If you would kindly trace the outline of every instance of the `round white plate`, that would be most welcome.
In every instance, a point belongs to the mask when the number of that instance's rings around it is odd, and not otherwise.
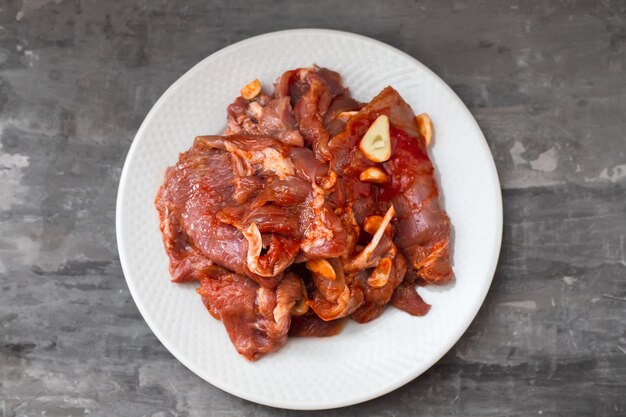
[[[307,29],[276,32],[252,38],[232,45],[204,59],[173,84],[154,105],[135,137],[126,160],[120,182],[117,205],[117,237],[121,263],[132,295],[142,315],[159,340],[179,361],[206,381],[234,395],[262,404],[291,409],[326,409],[359,403],[387,393],[405,384],[424,372],[445,354],[463,334],[479,310],[492,280],[501,245],[502,211],[500,187],[493,159],[483,135],[469,111],[449,87],[431,71],[413,58],[385,44],[362,36],[336,31]],[[226,107],[239,93],[241,87],[257,77],[267,88],[284,70],[314,64],[338,71],[356,99],[368,101],[388,84],[394,86],[417,113],[428,112],[435,126],[435,139],[431,154],[437,171],[446,209],[453,225],[453,254],[456,283],[445,288],[427,287],[418,290],[433,309],[424,317],[414,317],[391,307],[378,319],[364,326],[350,322],[340,335],[330,338],[310,338],[290,339],[282,349],[253,363],[246,361],[233,347],[222,324],[209,315],[195,291],[195,284],[184,285],[171,283],[156,212],[153,202],[166,168],[176,162],[179,154],[190,147],[196,134],[218,134],[225,127]]]

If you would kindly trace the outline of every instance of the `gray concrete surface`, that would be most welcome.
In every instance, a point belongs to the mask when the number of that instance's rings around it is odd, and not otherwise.
[[[300,413],[259,406],[226,394],[194,376],[164,349],[141,318],[125,285],[116,250],[114,223],[117,184],[126,152],[140,123],[160,94],[193,64],[226,45],[260,33],[294,27],[324,27],[357,32],[387,42],[421,60],[447,81],[467,104],[484,131],[496,161],[503,188],[505,216],[503,247],[494,283],[481,312],[459,343],[426,374],[391,394],[358,406],[323,413],[330,416],[626,416],[626,1],[358,1],[169,1],[5,0],[0,3],[0,416],[292,416]]]

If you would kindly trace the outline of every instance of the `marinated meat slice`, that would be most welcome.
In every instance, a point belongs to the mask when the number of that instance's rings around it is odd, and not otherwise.
[[[332,156],[328,147],[328,142],[330,138],[329,127],[334,132],[340,131],[343,125],[339,122],[335,123],[340,112],[358,108],[359,104],[351,98],[347,89],[342,85],[340,76],[337,72],[314,66],[310,68],[302,68],[286,72],[276,81],[273,97],[283,99],[289,97],[298,128],[304,139],[304,143],[312,148],[317,159],[324,162],[329,161]]]
[[[163,222],[162,227],[172,229],[170,233],[163,233],[170,247],[179,246],[185,250],[170,251],[174,269],[178,258],[191,252],[187,248],[192,247],[212,262],[249,277],[264,285],[274,286],[280,279],[279,274],[293,262],[300,249],[307,260],[343,256],[346,251],[347,233],[342,222],[325,200],[325,192],[314,183],[319,179],[324,183],[325,177],[320,174],[328,169],[313,157],[300,159],[296,169],[292,163],[293,152],[301,154],[312,151],[287,145],[268,137],[237,135],[227,137],[213,136],[198,137],[193,147],[186,153],[182,154],[178,165],[169,171],[157,202]],[[244,233],[253,225],[259,233]],[[182,241],[177,244],[165,236],[173,236]],[[251,249],[251,242],[256,242],[255,248]]]
[[[358,179],[358,175],[354,176],[342,176],[338,178],[334,191],[328,198],[329,202],[335,207],[339,207],[344,208],[349,206],[353,212],[357,223],[362,225],[366,217],[378,212],[379,204],[377,200],[377,186],[363,182]],[[385,210],[389,207],[380,207]]]
[[[311,273],[315,289],[309,305],[313,310],[322,320],[327,321],[334,320],[348,316],[353,312],[362,304],[364,297],[359,282],[355,280],[353,276],[345,276],[342,263],[337,260],[329,260],[336,273],[336,278],[331,280],[316,272]]]
[[[422,316],[428,313],[431,307],[430,305],[425,302],[418,293],[415,286],[407,283],[404,283],[396,288],[391,299],[391,302],[393,306],[415,316]]]
[[[261,136],[239,135],[221,136],[201,136],[197,137],[195,142],[208,149],[216,149],[228,151],[232,159],[232,172],[230,176],[236,175],[241,176],[266,175],[275,175],[280,178],[284,178],[290,175],[294,175],[294,169],[293,164],[288,155],[291,148],[277,140],[270,137]]]
[[[380,316],[389,302],[395,290],[402,282],[407,270],[407,263],[403,256],[398,254],[394,259],[390,274],[388,281],[384,286],[376,288],[368,284],[369,275],[367,271],[362,271],[357,274],[357,278],[361,284],[364,295],[364,302],[350,317],[354,320],[360,323],[366,323]]]
[[[291,319],[290,309],[302,298],[302,285],[300,279],[292,273],[287,273],[276,289],[261,287],[253,281],[241,275],[225,271],[211,272],[201,280],[201,285],[197,291],[202,297],[210,312],[222,321],[233,344],[238,352],[250,360],[255,360],[266,354],[279,349],[286,341]]]
[[[299,99],[304,92],[306,86],[304,82],[302,82],[302,90],[297,89],[300,86],[295,83],[300,80],[300,73],[305,69],[296,69],[284,72],[274,83],[274,88],[273,97],[277,98],[288,97],[292,100],[292,104]]]
[[[288,209],[273,205],[256,206],[244,205],[239,206],[230,206],[217,213],[217,217],[220,222],[231,225],[240,230],[244,230],[254,223],[262,234],[269,233],[273,233],[294,238],[299,238],[302,234],[297,214]]]
[[[328,180],[330,173],[328,164],[320,162],[315,158],[315,154],[309,148],[302,148],[292,147],[289,152],[289,156],[294,168],[296,176],[305,180],[310,184],[315,183],[321,185]]]
[[[349,113],[354,113],[364,106],[352,98],[347,91],[346,92],[334,98],[324,118],[324,124],[328,132],[330,137],[332,137],[340,133],[344,130],[347,123],[350,117],[345,115]]]
[[[302,97],[297,102],[294,107],[294,112],[298,125],[300,131],[306,144],[310,146],[314,151],[317,159],[325,162],[331,160],[331,154],[328,147],[329,135],[324,124],[324,117],[329,108],[333,97],[330,92],[326,87],[324,83],[315,78],[311,78],[308,89]]]
[[[329,138],[328,129],[331,125],[336,132],[343,127],[336,117],[340,112],[358,108],[359,104],[351,98],[347,90],[342,86],[340,75],[336,72],[314,66],[310,68],[302,68],[287,72],[277,80],[272,98],[262,95],[249,101],[240,96],[228,107],[226,135],[239,134],[265,135],[274,137],[285,143],[296,146],[311,145],[318,159],[325,161],[330,159],[327,146]]]
[[[185,256],[180,262],[170,262],[170,272],[172,277],[172,281],[178,283],[182,282],[197,281],[201,279],[205,270],[213,266],[215,264],[201,254],[190,254],[189,256]]]
[[[304,233],[301,241],[300,248],[307,259],[321,259],[339,257],[346,254],[348,238],[348,234],[340,218],[328,206],[325,201],[314,198],[305,204],[300,214],[303,225]]]
[[[450,232],[450,222],[440,203],[438,189],[434,176],[434,170],[427,153],[425,142],[419,134],[414,114],[410,107],[393,88],[387,87],[368,104],[349,120],[345,131],[333,138],[329,144],[333,157],[331,169],[335,171],[355,175],[374,163],[363,157],[358,148],[358,143],[374,120],[383,113],[389,117],[391,129],[392,153],[390,159],[382,164],[384,169],[390,178],[390,182],[375,187],[381,191],[373,195],[379,204],[390,204],[394,206],[397,215],[396,234],[394,240],[420,278],[430,283],[442,284],[450,281],[454,277],[450,264],[449,240]]]
[[[272,286],[276,280],[280,280],[280,275],[294,261],[298,251],[298,241],[290,238],[282,237],[276,234],[267,234],[263,236],[255,223],[252,223],[248,228],[244,229],[242,233],[247,242],[247,249],[245,260],[247,270],[251,273],[253,278],[263,285]],[[257,277],[262,277],[265,279],[257,279]]]
[[[286,269],[294,260],[298,250],[298,243],[289,238],[273,234],[267,234],[264,240],[260,233],[258,241],[260,245],[257,256],[252,264],[249,260],[249,241],[240,230],[230,225],[219,222],[217,216],[211,215],[195,217],[191,211],[187,219],[195,225],[190,234],[193,238],[195,244],[206,257],[215,263],[239,274],[245,275],[263,285],[273,287],[281,280],[280,273]],[[265,248],[263,256],[259,253]]]
[[[227,115],[228,117],[225,135],[240,134],[261,135],[274,137],[279,140],[287,144],[301,147],[304,144],[302,136],[298,129],[289,98],[287,97],[272,99],[266,96],[262,96],[252,101],[239,97],[228,107]]]
[[[347,90],[342,84],[340,74],[326,68],[322,68],[315,66],[287,71],[277,79],[274,85],[274,91],[272,96],[275,98],[290,97],[292,105],[301,99],[307,92],[313,80],[323,85],[329,92],[333,96],[347,94]]]
[[[294,197],[294,204],[304,196],[304,184],[292,176],[298,176],[302,180],[311,181],[309,194],[292,215],[299,217],[301,234],[300,248],[308,259],[317,259],[343,256],[346,251],[347,234],[341,221],[325,200],[325,192],[315,184],[320,171],[328,168],[313,158],[303,156],[311,151],[285,145],[271,138],[240,135],[232,135],[228,137],[212,136],[205,136],[197,138],[205,147],[226,150],[231,154],[235,173],[249,175],[275,175],[280,180],[296,183],[299,190],[293,188],[297,195],[277,192],[269,197],[281,202],[282,197],[289,198]],[[292,161],[294,153],[302,156],[295,167]],[[320,181],[324,183],[327,177],[321,177]],[[269,182],[276,184],[275,179]],[[227,223],[233,224],[232,220]]]
[[[396,206],[398,217],[396,243],[404,252],[413,268],[417,270],[417,275],[429,283],[444,284],[453,278],[449,252],[450,224],[449,218],[441,206],[438,187],[434,177],[434,169],[428,155],[424,139],[419,135],[416,120],[410,107],[393,88],[387,87],[364,108],[364,112],[383,112],[386,107],[392,128],[392,136],[394,148],[391,158],[384,165],[392,181],[383,187],[382,200],[389,200]]]
[[[339,334],[345,325],[345,319],[340,319],[329,321],[324,321],[314,314],[308,314],[301,316],[296,316],[292,317],[291,324],[288,335],[291,337],[329,337]]]
[[[252,203],[252,207],[259,207],[269,203],[280,206],[288,207],[304,203],[313,191],[311,183],[295,176],[290,176],[282,179],[275,177],[268,177],[262,184],[262,190]]]
[[[285,143],[296,146],[303,146],[304,142],[303,138],[297,127],[295,118],[289,98],[285,97],[270,100],[266,106],[262,108],[258,121],[260,133],[266,135],[275,136]]]
[[[454,277],[450,263],[449,241],[450,237],[450,221],[440,204],[438,188],[434,178],[434,171],[426,153],[423,142],[402,132],[395,132],[395,149],[390,160],[385,163],[385,168],[390,175],[392,181],[384,186],[380,199],[391,201],[396,208],[398,215],[396,242],[420,277],[430,283],[441,284],[448,282]]]
[[[204,206],[210,206],[221,207],[228,203],[228,196],[232,187],[229,181],[231,174],[228,155],[193,148],[182,154],[177,164],[166,171],[165,180],[156,197],[155,204],[160,216],[164,246],[170,259],[170,272],[174,281],[178,282],[198,279],[196,268],[200,270],[213,263],[211,258],[206,258],[201,249],[197,247],[184,219],[182,213],[187,210],[186,206],[190,202],[200,202]],[[197,213],[203,209],[192,203],[190,207],[191,211]],[[208,181],[214,175],[224,179],[223,181]],[[211,166],[210,170],[205,168]]]
[[[215,143],[228,146],[229,141],[198,138],[191,149],[181,155],[176,166],[168,169],[164,183],[157,196],[156,205],[160,215],[165,245],[170,259],[170,269],[175,280],[189,279],[190,275],[176,269],[185,257],[203,255],[206,260],[252,278],[265,285],[275,286],[280,279],[279,274],[292,262],[298,251],[299,243],[290,238],[270,233],[272,226],[287,234],[289,223],[279,224],[267,213],[256,213],[261,224],[268,232],[262,245],[267,251],[257,260],[272,271],[272,276],[264,276],[252,271],[247,263],[248,243],[241,230],[226,222],[220,221],[218,214],[228,207],[238,206],[234,196],[234,183],[233,166],[230,153],[222,150]],[[253,169],[263,170],[267,166],[281,166],[280,162],[270,163],[253,159],[250,163]],[[301,225],[292,223],[291,231]],[[277,142],[270,138],[271,143]]]
[[[234,188],[233,195],[234,200],[239,204],[245,203],[255,196],[263,187],[264,183],[262,178],[254,176],[237,176],[233,178],[233,184]]]
[[[297,214],[292,210],[274,205],[263,205],[265,206],[253,207],[245,214],[246,227],[253,223],[255,223],[262,234],[271,233],[294,238],[299,239],[302,234],[301,232]]]
[[[243,126],[246,120],[250,120],[250,116],[247,114],[249,108],[250,102],[242,97],[238,97],[235,101],[228,106],[227,111],[227,125],[224,133],[225,135],[238,134],[245,134]]]
[[[325,85],[333,96],[337,96],[343,94],[347,94],[348,89],[344,87],[342,83],[341,76],[338,72],[326,68],[314,66],[315,71],[312,73],[312,77],[317,77],[322,80]]]
[[[169,271],[173,282],[183,282],[197,280],[196,264],[201,269],[206,265],[212,265],[211,261],[207,260],[194,249],[189,237],[184,230],[177,213],[172,211],[167,203],[160,198],[168,192],[164,189],[160,189],[156,202],[161,219],[160,228],[165,249],[170,260]]]
[[[407,133],[409,135],[415,138],[420,138],[419,132],[416,121],[414,112],[394,88],[390,87],[386,87],[365,106],[361,110],[359,117],[369,116],[372,122],[378,115],[385,114],[388,116],[392,126]]]
[[[227,124],[224,135],[241,134],[261,135],[258,125],[258,119],[260,115],[260,109],[268,104],[271,98],[261,92],[258,96],[250,100],[241,97],[237,97],[234,102],[227,107]]]

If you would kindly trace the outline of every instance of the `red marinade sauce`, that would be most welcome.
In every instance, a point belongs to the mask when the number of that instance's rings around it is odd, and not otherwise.
[[[392,154],[390,159],[384,163],[384,167],[391,177],[391,181],[381,186],[380,200],[385,201],[389,201],[401,194],[413,183],[415,176],[420,174],[421,167],[424,165],[419,162],[428,162],[429,171],[432,170],[422,137],[414,137],[401,130],[392,127],[390,130],[391,136]]]

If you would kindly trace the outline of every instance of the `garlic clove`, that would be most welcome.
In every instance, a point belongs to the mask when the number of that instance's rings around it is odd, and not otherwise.
[[[388,283],[391,271],[392,261],[390,258],[383,258],[380,262],[378,266],[374,269],[367,281],[368,285],[374,288],[380,288],[384,286]]]
[[[245,99],[250,100],[254,98],[260,94],[261,90],[261,84],[259,80],[255,79],[241,89],[241,96]]]
[[[331,281],[334,281],[336,278],[336,274],[331,264],[325,259],[320,260],[311,260],[306,262],[306,267],[311,271],[318,274]]]
[[[381,169],[377,167],[371,167],[366,169],[361,173],[359,177],[360,181],[365,182],[376,183],[380,184],[388,182],[389,178],[387,174]]]
[[[383,162],[389,159],[391,155],[391,147],[389,121],[388,117],[385,115],[381,115],[371,125],[361,140],[359,147],[365,157],[374,162]]]
[[[423,113],[415,117],[418,125],[418,130],[421,136],[424,137],[426,145],[427,147],[431,143],[433,134],[433,125],[431,119],[427,113]]]

